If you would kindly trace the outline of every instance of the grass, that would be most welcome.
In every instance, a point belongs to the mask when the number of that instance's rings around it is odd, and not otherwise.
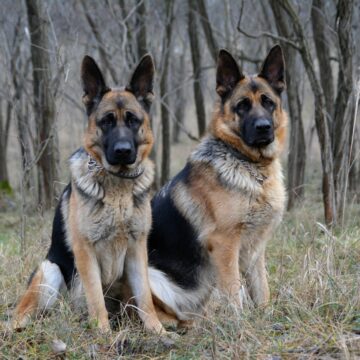
[[[60,340],[67,345],[66,354],[57,358],[78,359],[98,358],[103,359],[112,359],[120,357],[126,359],[313,359],[351,359],[360,358],[360,209],[354,206],[350,209],[346,227],[329,234],[317,220],[322,218],[321,204],[305,203],[298,209],[286,215],[282,224],[269,244],[267,253],[269,278],[272,299],[270,305],[263,309],[253,309],[250,303],[241,314],[215,293],[208,307],[207,314],[198,319],[194,328],[179,336],[172,345],[160,340],[157,336],[144,333],[139,321],[125,317],[111,335],[102,335],[88,325],[85,315],[73,311],[71,304],[65,295],[60,299],[58,304],[49,315],[41,317],[22,332],[10,333],[5,326],[15,302],[24,289],[29,275],[37,263],[45,256],[50,238],[52,214],[28,216],[26,222],[26,250],[24,254],[20,254],[20,218],[18,213],[0,214],[0,357],[6,359],[22,358],[31,359],[47,359],[56,358],[52,347],[53,341]]]

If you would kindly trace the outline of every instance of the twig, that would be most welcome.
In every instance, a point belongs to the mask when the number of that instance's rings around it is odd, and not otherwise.
[[[264,31],[258,34],[254,35],[248,33],[240,27],[242,17],[243,9],[243,2],[240,11],[239,18],[237,26],[237,30],[242,34],[249,38],[253,39],[257,39],[263,37],[268,37],[277,41],[283,42],[288,44],[294,48],[301,51],[301,47],[295,42],[285,37],[280,36],[269,32],[264,32]]]

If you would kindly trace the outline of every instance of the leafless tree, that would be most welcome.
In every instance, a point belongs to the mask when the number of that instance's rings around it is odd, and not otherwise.
[[[170,0],[166,4],[166,22],[164,39],[163,44],[163,51],[162,55],[163,61],[161,68],[160,92],[161,100],[161,113],[162,135],[162,151],[161,174],[161,184],[163,184],[170,178],[170,155],[171,145],[170,141],[171,137],[170,130],[170,115],[168,107],[168,99],[166,98],[168,91],[168,74],[171,45],[173,22],[173,17],[174,1]]]
[[[39,201],[45,209],[51,207],[54,203],[54,185],[58,178],[58,140],[56,131],[55,114],[55,102],[52,94],[51,81],[51,64],[49,40],[49,23],[45,9],[45,4],[40,0],[26,0],[26,5],[29,29],[31,40],[31,55],[33,82],[34,108],[34,115],[36,123],[36,133],[37,137],[36,152],[38,159],[38,187]]]
[[[304,195],[305,169],[306,161],[306,149],[304,128],[302,116],[302,101],[299,89],[301,88],[301,73],[299,70],[301,67],[300,58],[297,50],[282,41],[286,63],[286,71],[287,93],[290,121],[290,144],[288,156],[287,176],[288,196],[288,209],[293,208],[298,200],[302,199]],[[278,33],[284,38],[293,38],[293,33],[289,18],[288,18],[276,0],[271,0],[270,4],[273,12]]]
[[[331,39],[330,35],[332,30],[327,21],[325,5],[325,2],[321,0],[314,0],[311,9],[311,20],[314,40],[316,51],[316,55],[318,59],[320,79],[324,93],[325,101],[328,114],[329,124],[331,126],[331,120],[333,116],[334,104],[334,85],[331,61]]]
[[[206,128],[206,116],[204,102],[204,98],[201,86],[201,52],[198,38],[198,34],[197,19],[195,15],[196,9],[196,0],[188,0],[188,28],[190,43],[192,64],[193,66],[194,80],[193,84],[194,92],[194,96],[197,118],[198,124],[198,128],[199,136],[203,136],[205,132]]]
[[[12,113],[12,109],[10,101],[6,103],[6,108],[4,111],[1,100],[0,102],[0,186],[10,186],[10,183],[8,175],[8,170],[6,158],[7,156],[7,150],[10,124]]]

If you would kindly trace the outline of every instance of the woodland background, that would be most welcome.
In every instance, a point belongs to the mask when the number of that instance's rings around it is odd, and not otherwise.
[[[246,73],[256,73],[270,48],[276,43],[282,44],[286,62],[287,90],[282,97],[290,118],[288,144],[282,160],[288,193],[288,214],[268,249],[268,269],[273,302],[266,314],[253,310],[237,316],[220,301],[220,310],[212,303],[216,310],[194,330],[180,340],[178,351],[164,353],[166,358],[245,358],[249,356],[266,359],[277,354],[295,358],[354,358],[360,355],[360,126],[358,110],[360,91],[360,0],[165,0],[12,0],[5,0],[1,2],[0,25],[0,317],[5,321],[35,264],[45,255],[51,233],[51,219],[58,196],[69,178],[66,158],[81,145],[87,117],[81,101],[80,64],[85,53],[91,56],[99,63],[109,86],[124,85],[141,56],[150,51],[155,60],[157,71],[155,102],[152,108],[155,145],[152,156],[156,163],[156,185],[157,189],[183,167],[190,152],[198,143],[211,119],[213,106],[217,98],[215,90],[215,69],[218,50],[223,47],[230,51]],[[49,358],[52,350],[49,345],[55,335],[66,341],[75,359],[84,355],[93,344],[109,340],[90,336],[83,328],[76,314],[71,312],[65,299],[61,304],[56,323],[48,319],[19,335],[7,335],[0,324],[0,348],[6,359],[24,353],[29,358]],[[162,358],[153,346],[143,345],[142,327],[127,323],[131,336],[123,349],[128,355],[148,353]],[[119,348],[110,347],[103,350],[113,359]]]
[[[110,85],[124,85],[131,71],[141,56],[148,52],[153,54],[157,67],[156,105],[153,110],[153,128],[156,140],[153,156],[157,165],[157,187],[165,183],[182,164],[189,151],[178,144],[195,145],[204,134],[211,117],[211,109],[216,98],[214,72],[219,47],[227,48],[247,72],[256,73],[270,46],[277,42],[283,45],[287,66],[287,89],[284,101],[290,116],[290,131],[286,170],[289,196],[288,210],[306,196],[309,173],[317,176],[317,183],[323,194],[325,220],[328,225],[341,221],[348,201],[359,197],[360,165],[360,135],[356,112],[359,94],[359,46],[356,40],[360,19],[360,2],[352,0],[326,1],[322,0],[304,1],[286,0],[236,1],[176,0],[160,1],[153,0],[133,1],[43,1],[23,0],[2,2],[0,56],[0,181],[3,188],[10,188],[27,200],[25,207],[40,206],[45,210],[54,205],[55,195],[59,193],[58,181],[66,181],[66,165],[64,160],[79,144],[86,121],[82,104],[79,70],[83,54],[89,54],[98,60]]]

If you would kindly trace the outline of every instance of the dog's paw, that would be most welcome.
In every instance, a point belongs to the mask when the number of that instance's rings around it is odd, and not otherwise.
[[[16,331],[18,332],[24,329],[28,324],[31,318],[30,315],[26,315],[20,318],[17,317],[15,318],[10,322],[9,323],[9,328],[13,331],[15,332]]]

